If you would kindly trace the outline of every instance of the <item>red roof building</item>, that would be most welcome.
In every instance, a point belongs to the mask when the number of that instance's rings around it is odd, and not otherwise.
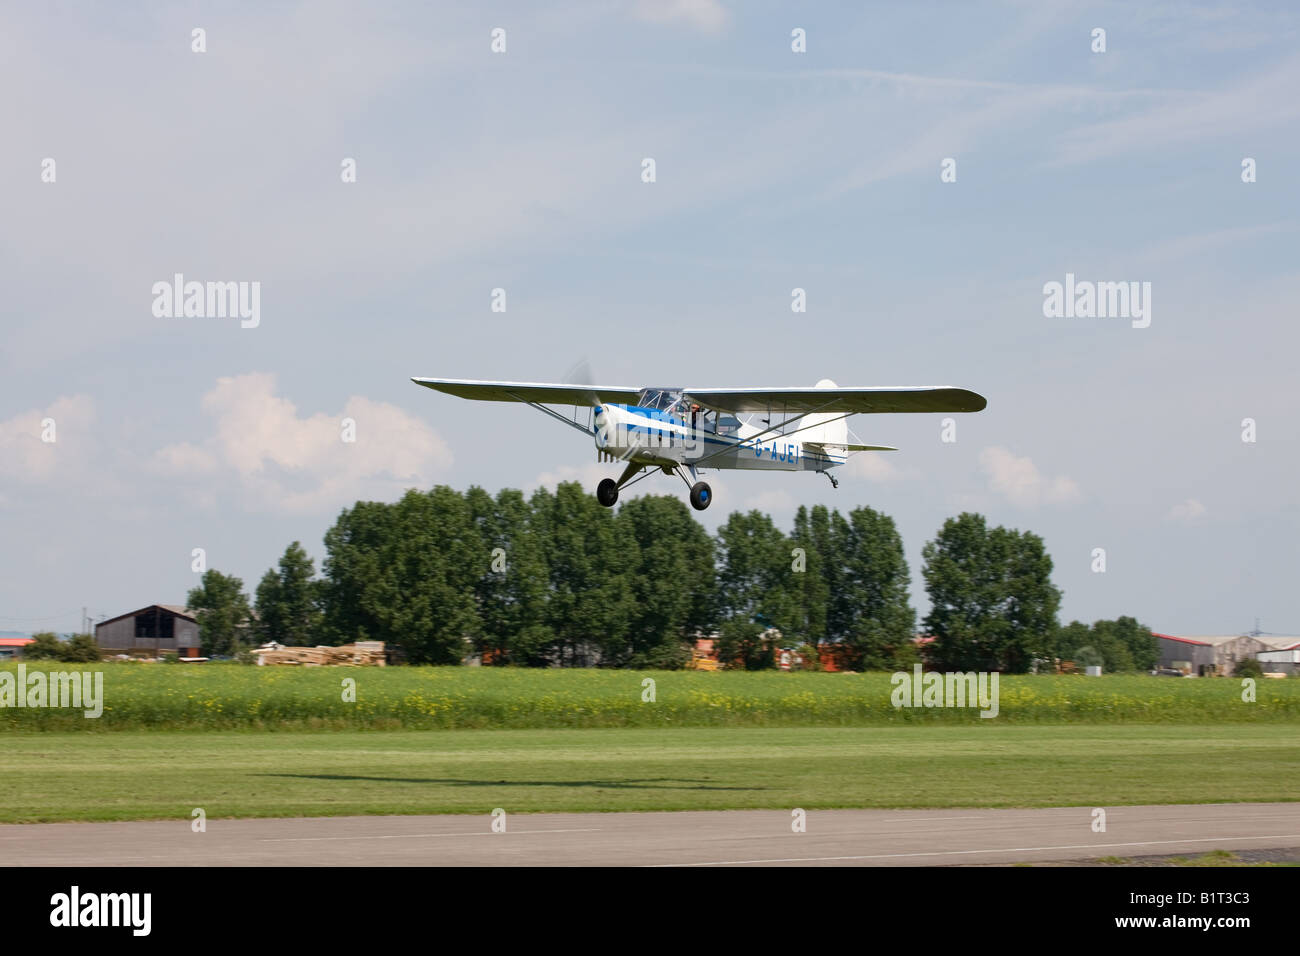
[[[12,659],[17,658],[22,656],[22,651],[28,644],[32,643],[34,639],[30,637],[0,637],[0,660]]]

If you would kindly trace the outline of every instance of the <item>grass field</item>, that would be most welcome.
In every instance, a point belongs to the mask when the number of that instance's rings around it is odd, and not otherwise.
[[[766,808],[1040,806],[1291,800],[1300,798],[1300,681],[1260,680],[1255,703],[1245,703],[1236,679],[1182,680],[1141,676],[1001,678],[997,719],[981,719],[977,708],[894,708],[889,674],[651,672],[472,668],[308,668],[116,663],[82,668],[103,671],[104,714],[93,720],[72,709],[0,707],[0,822],[188,818],[200,806],[212,817],[411,813],[487,813],[497,806],[513,812]],[[70,669],[65,665],[29,661],[28,671]],[[355,703],[344,700],[344,680],[355,680]],[[647,677],[655,682],[653,701],[645,700]]]
[[[804,726],[880,726],[916,724],[1163,723],[1199,724],[1300,722],[1300,680],[1260,680],[1254,703],[1243,703],[1241,681],[1226,679],[1185,680],[1133,675],[1094,677],[1022,676],[1000,678],[998,718],[981,719],[976,708],[894,708],[890,674],[688,672],[441,667],[341,668],[252,667],[234,664],[170,665],[123,662],[81,667],[103,671],[105,707],[99,719],[87,719],[73,709],[0,707],[0,730],[113,731],[131,729],[387,729]],[[71,670],[71,666],[31,661],[28,670]],[[356,681],[355,703],[344,700],[343,682]],[[655,701],[643,700],[646,679],[655,681]]]
[[[123,730],[114,734],[8,731],[0,755],[0,822],[173,818],[187,826],[192,808],[202,807],[209,817],[419,813],[488,813],[497,806],[509,811],[611,811],[748,808],[1099,806],[1134,804],[1297,800],[1300,796],[1300,742],[1293,726],[1275,723],[1250,727],[1217,725],[1016,725],[993,720],[966,726],[925,724],[864,727],[587,729],[288,732],[195,732]]]

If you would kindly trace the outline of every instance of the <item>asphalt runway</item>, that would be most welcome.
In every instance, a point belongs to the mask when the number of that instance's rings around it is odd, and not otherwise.
[[[506,815],[504,832],[493,832],[491,815],[393,816],[208,820],[205,832],[193,833],[190,820],[0,825],[0,865],[123,866],[323,865],[406,866],[692,866],[803,865],[854,866],[995,864],[1198,853],[1220,850],[1300,847],[1300,803],[1107,807],[1105,832],[1093,831],[1093,808],[909,810],[828,810],[807,812],[805,832],[793,832],[791,811],[712,811],[706,812]]]

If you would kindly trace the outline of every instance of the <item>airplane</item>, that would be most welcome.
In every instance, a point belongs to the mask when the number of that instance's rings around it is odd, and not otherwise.
[[[681,477],[688,487],[691,507],[703,511],[712,501],[711,487],[698,477],[700,468],[776,471],[812,471],[826,475],[837,489],[838,481],[829,470],[845,463],[852,453],[899,450],[891,446],[848,442],[847,417],[862,413],[974,413],[986,408],[986,398],[972,391],[949,386],[842,388],[827,378],[811,388],[750,388],[626,387],[466,380],[412,377],[414,383],[464,399],[524,403],[594,438],[599,460],[625,463],[619,479],[605,477],[596,488],[596,499],[607,508],[615,505],[622,489],[657,471]],[[557,412],[552,406],[574,406],[572,417]],[[758,421],[741,421],[740,415],[758,416]],[[579,409],[586,406],[587,417],[580,421]]]

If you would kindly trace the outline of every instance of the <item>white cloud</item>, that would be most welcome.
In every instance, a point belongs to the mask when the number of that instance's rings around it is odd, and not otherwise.
[[[0,477],[15,481],[74,480],[82,476],[93,460],[92,444],[96,437],[93,428],[96,413],[94,401],[86,395],[77,394],[59,398],[44,409],[28,410],[0,423]],[[52,419],[52,442],[43,440],[46,419]]]
[[[846,465],[838,469],[841,474],[870,481],[887,482],[899,480],[902,476],[901,471],[889,457],[890,452],[866,452],[853,454]]]
[[[449,448],[433,430],[398,407],[359,396],[350,397],[339,414],[321,412],[304,418],[291,401],[275,394],[275,377],[263,372],[218,379],[216,386],[203,397],[202,409],[216,420],[216,434],[198,444],[186,442],[164,447],[154,454],[154,465],[161,471],[174,477],[209,480],[231,472],[255,509],[308,513],[330,509],[360,497],[388,496],[409,486],[426,486],[452,462]],[[355,420],[355,442],[342,441],[344,418]]]
[[[154,463],[163,473],[174,476],[197,475],[209,474],[217,470],[219,466],[218,458],[209,450],[187,443],[167,446],[155,453]]]
[[[1166,516],[1168,520],[1191,523],[1203,516],[1207,513],[1207,507],[1197,499],[1189,498],[1175,505]]]
[[[728,18],[727,11],[718,0],[638,0],[635,9],[635,16],[644,21],[662,23],[684,22],[697,29],[707,32],[715,32],[724,26]]]
[[[1048,479],[1028,457],[1018,457],[1004,447],[992,446],[984,449],[980,455],[980,467],[989,479],[990,488],[1018,507],[1035,508],[1044,504],[1066,504],[1077,500],[1082,496],[1079,487],[1072,479],[1063,476]]]

